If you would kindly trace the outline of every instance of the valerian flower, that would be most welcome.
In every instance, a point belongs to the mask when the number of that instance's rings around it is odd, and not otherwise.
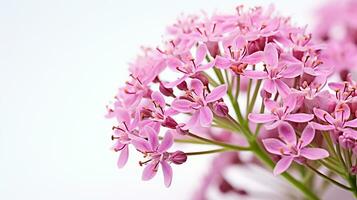
[[[325,150],[321,148],[317,148],[309,147],[308,146],[313,140],[315,135],[315,131],[311,125],[307,125],[303,131],[301,135],[300,139],[297,139],[294,129],[291,125],[287,123],[283,123],[278,127],[279,135],[279,139],[273,138],[264,139],[263,143],[267,151],[273,154],[281,156],[281,159],[277,163],[274,169],[274,175],[281,174],[289,168],[293,161],[295,161],[302,164],[305,159],[312,160],[316,160],[325,158],[329,156],[329,153]]]
[[[265,107],[270,111],[270,113],[262,114],[254,113],[250,113],[248,116],[249,120],[256,123],[264,123],[266,128],[269,129],[273,129],[277,127],[282,121],[296,122],[300,123],[307,122],[313,119],[314,115],[313,114],[299,113],[291,113],[296,110],[297,97],[293,95],[289,96],[283,100],[283,104],[281,105],[274,101],[269,99],[265,99],[264,102]]]
[[[188,113],[192,113],[190,120],[186,124],[185,128],[188,129],[195,126],[197,123],[204,127],[207,127],[211,125],[213,118],[213,114],[209,104],[215,102],[220,99],[226,94],[227,90],[227,85],[221,85],[215,88],[209,93],[207,91],[201,81],[197,80],[198,79],[193,79],[190,85],[190,89],[185,96],[179,99],[175,99],[172,104],[172,108],[180,112]]]
[[[266,65],[266,69],[264,71],[252,70],[246,70],[242,73],[246,76],[253,79],[263,79],[264,81],[263,89],[272,94],[276,93],[278,91],[282,97],[286,97],[290,93],[290,89],[287,85],[282,79],[287,78],[294,78],[302,74],[302,70],[303,68],[302,64],[296,63],[290,64],[292,65],[279,64],[279,56],[278,52],[276,48],[272,43],[269,43],[265,46],[264,51],[259,51],[252,54],[244,58],[243,61],[252,64],[256,64],[262,61]]]
[[[156,174],[160,164],[163,172],[165,186],[168,187],[171,185],[173,173],[171,168],[170,163],[181,164],[186,161],[186,155],[182,152],[178,152],[170,153],[166,151],[172,146],[173,142],[173,137],[171,131],[167,131],[160,144],[159,139],[157,134],[152,128],[148,127],[143,128],[147,135],[148,139],[146,140],[141,138],[133,141],[134,146],[141,152],[142,152],[147,160],[138,163],[145,166],[142,176],[142,180],[149,180],[153,178]]]

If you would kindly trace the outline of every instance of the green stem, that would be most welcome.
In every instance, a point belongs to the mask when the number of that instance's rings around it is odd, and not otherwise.
[[[249,113],[251,113],[255,105],[256,100],[259,92],[260,86],[262,82],[262,80],[258,80],[256,84],[252,99],[249,105],[247,113],[246,117],[247,116],[248,116]]]
[[[191,152],[186,152],[184,153],[188,156],[199,155],[209,154],[223,152],[231,150],[232,149],[221,148],[219,149],[217,149],[205,151]]]
[[[201,137],[201,136],[196,135],[192,133],[188,133],[188,136],[192,137],[199,140],[204,141],[208,143],[214,144],[218,146],[224,147],[229,149],[241,151],[248,151],[252,149],[249,147],[244,147],[231,144],[229,144],[221,142],[216,141]]]
[[[236,90],[234,99],[237,101],[238,99],[239,94],[240,90],[240,75],[237,75]]]
[[[306,166],[317,174],[321,177],[340,187],[346,190],[350,190],[352,189],[348,187],[343,184],[340,183],[332,179],[319,171],[307,163],[306,162]]]

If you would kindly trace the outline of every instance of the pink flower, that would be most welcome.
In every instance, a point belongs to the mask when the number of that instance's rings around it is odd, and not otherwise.
[[[188,129],[195,126],[199,124],[204,127],[208,127],[211,125],[213,118],[213,114],[208,104],[215,102],[220,99],[226,94],[227,90],[227,85],[221,85],[215,88],[209,93],[207,94],[201,81],[196,79],[191,80],[190,90],[186,96],[179,99],[175,99],[172,103],[172,108],[180,112],[187,113],[193,113],[190,119],[186,124],[185,128]]]
[[[315,131],[311,125],[307,125],[303,131],[301,136],[299,140],[297,140],[295,132],[292,126],[287,123],[283,123],[278,127],[279,135],[279,139],[273,138],[264,139],[263,143],[267,151],[273,154],[282,156],[281,158],[277,163],[274,169],[274,176],[282,173],[288,169],[292,163],[292,160],[302,164],[305,159],[312,160],[316,160],[325,158],[329,156],[329,153],[325,150],[321,148],[317,148],[307,147],[313,140],[315,135]]]
[[[281,105],[280,105],[276,102],[269,99],[265,99],[264,103],[266,107],[271,113],[263,114],[249,113],[248,117],[250,121],[257,123],[272,123],[268,125],[266,124],[265,127],[270,130],[275,128],[283,121],[297,122],[300,123],[307,122],[313,119],[314,115],[313,114],[297,113],[291,113],[295,110],[297,101],[297,97],[293,95],[291,95],[284,99],[282,107]]]
[[[196,51],[196,57],[191,59],[187,60],[180,59],[176,57],[172,57],[167,60],[167,64],[171,69],[175,71],[183,74],[184,75],[180,78],[172,82],[168,83],[164,83],[164,87],[170,88],[174,87],[181,83],[189,77],[194,77],[197,73],[208,69],[213,67],[214,66],[214,62],[207,63],[207,64],[203,63],[204,60],[207,54],[207,49],[206,45],[202,44],[200,45],[199,45]]]
[[[350,114],[350,109],[348,105],[343,103],[336,106],[334,113],[334,117],[327,112],[323,110],[316,108],[313,109],[315,116],[323,122],[324,122],[324,124],[320,124],[315,122],[312,122],[313,127],[318,130],[323,130],[327,131],[334,130],[339,132],[339,131],[343,132],[347,127],[356,128],[357,126],[357,119],[349,120]]]
[[[139,115],[137,114],[134,119],[131,119],[128,112],[124,110],[118,108],[115,112],[117,118],[120,123],[117,127],[113,127],[114,132],[112,138],[113,140],[117,140],[113,147],[113,150],[117,152],[121,152],[119,156],[119,158],[117,162],[117,166],[120,168],[124,167],[128,160],[129,152],[129,144],[131,144],[132,140],[134,137],[138,137],[139,133],[140,132],[136,129],[138,125],[139,119]]]
[[[158,135],[153,129],[147,126],[143,129],[147,133],[148,140],[141,138],[136,139],[138,140],[133,140],[132,142],[137,149],[144,154],[144,157],[148,159],[143,162],[139,162],[140,165],[146,165],[142,174],[142,179],[146,181],[152,179],[156,174],[160,164],[162,169],[164,178],[164,183],[167,188],[171,185],[173,173],[171,168],[170,163],[181,164],[186,161],[187,157],[183,152],[168,153],[167,150],[172,146],[173,142],[173,137],[171,131],[167,131],[160,144],[159,142]]]
[[[250,64],[254,64],[262,62],[266,65],[266,71],[250,70],[245,70],[243,74],[248,77],[254,79],[264,79],[263,89],[272,94],[274,94],[277,90],[282,97],[286,97],[290,92],[290,88],[284,83],[282,79],[287,78],[294,78],[302,74],[302,70],[303,68],[302,64],[298,63],[293,63],[288,65],[286,64],[279,64],[279,57],[278,52],[276,48],[272,43],[268,43],[265,47],[263,52],[261,51],[255,52],[241,60]]]

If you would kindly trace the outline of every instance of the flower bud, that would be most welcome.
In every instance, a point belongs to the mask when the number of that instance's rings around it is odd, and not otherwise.
[[[170,159],[172,162],[173,163],[179,165],[185,163],[187,159],[187,155],[183,152],[181,151],[177,151],[173,153],[172,152]]]
[[[184,81],[182,82],[181,83],[177,85],[177,88],[184,91],[188,90],[187,83]]]
[[[175,129],[178,124],[177,123],[172,117],[169,116],[168,115],[162,124],[162,126],[173,129]]]
[[[172,88],[168,88],[164,87],[162,83],[160,83],[159,89],[162,94],[169,97],[170,96],[174,96],[173,91],[173,89]]]
[[[213,112],[217,115],[221,117],[224,117],[228,115],[228,106],[223,102],[216,102],[215,104],[214,102],[213,108]]]

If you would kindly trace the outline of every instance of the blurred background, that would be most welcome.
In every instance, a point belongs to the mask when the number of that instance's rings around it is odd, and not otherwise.
[[[127,78],[127,63],[136,57],[141,45],[155,46],[160,43],[166,26],[172,23],[180,13],[196,13],[204,10],[210,13],[216,10],[220,11],[233,12],[237,5],[242,4],[249,6],[274,4],[279,13],[291,17],[298,25],[313,24],[314,9],[326,1],[320,0],[313,1],[309,0],[292,1],[278,0],[274,1],[260,0],[227,0],[223,1],[191,0],[170,1],[158,0],[147,1],[71,0],[55,1],[41,0],[0,0],[0,7],[0,199],[54,199],[81,199],[92,200],[103,199],[107,200],[124,199],[189,199],[210,164],[211,156],[196,157],[185,164],[174,168],[174,178],[172,186],[168,189],[164,187],[161,174],[149,182],[141,182],[141,169],[135,159],[129,159],[129,164],[123,169],[119,170],[116,166],[117,155],[110,150],[112,142],[110,139],[113,122],[104,118],[106,111],[105,106],[114,96],[118,88]],[[232,178],[242,179],[242,174],[232,173]]]

